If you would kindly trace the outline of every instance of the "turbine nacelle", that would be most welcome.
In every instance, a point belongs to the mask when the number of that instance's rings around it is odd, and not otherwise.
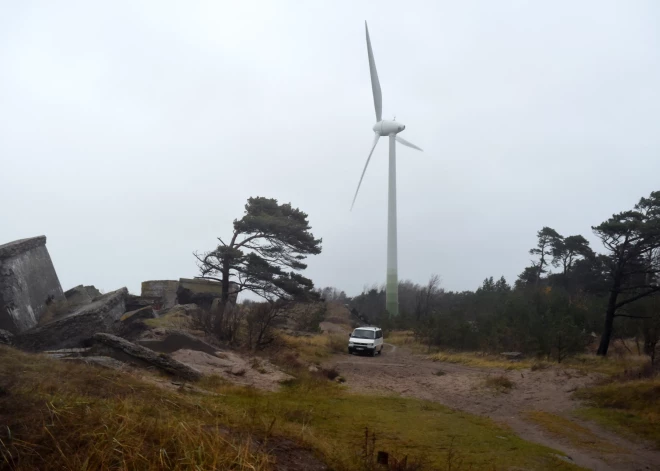
[[[380,136],[388,136],[392,134],[396,134],[404,130],[406,126],[399,122],[386,120],[382,120],[377,123],[373,126],[373,131]]]

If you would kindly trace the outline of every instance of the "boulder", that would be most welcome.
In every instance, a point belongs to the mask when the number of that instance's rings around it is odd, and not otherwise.
[[[5,330],[0,329],[0,344],[8,345],[12,345],[14,336],[12,333]]]
[[[138,345],[111,334],[103,333],[98,333],[93,336],[94,345],[92,349],[94,356],[108,356],[120,361],[140,367],[156,367],[169,374],[174,375],[192,381],[200,379],[202,375],[201,372],[162,353],[158,353],[141,345]]]
[[[35,327],[53,302],[61,302],[65,300],[59,280],[46,247],[46,236],[40,236],[32,238],[14,241],[0,246],[0,328],[16,334]]]
[[[117,320],[125,313],[125,302],[128,292],[126,287],[102,296],[93,302],[82,307],[70,314],[65,315],[41,326],[32,329],[16,336],[15,343],[21,348],[32,351],[39,351],[50,349],[74,348],[83,346],[96,332],[113,332],[117,327]]]

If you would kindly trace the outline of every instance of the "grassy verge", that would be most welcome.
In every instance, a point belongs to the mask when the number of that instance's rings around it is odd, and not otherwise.
[[[578,411],[579,415],[598,422],[617,431],[640,436],[655,443],[656,447],[660,448],[660,378],[655,378],[616,382],[587,388],[576,391],[575,396],[586,401],[590,407]]]
[[[303,374],[276,393],[263,393],[210,380],[199,384],[221,395],[168,391],[153,386],[132,375],[25,354],[6,348],[0,348],[0,468],[7,465],[12,469],[177,469],[219,469],[256,470],[279,469],[269,445],[285,439],[297,447],[288,456],[307,449],[336,470],[356,471],[368,469],[360,456],[364,449],[364,432],[366,427],[376,434],[375,449],[388,451],[395,456],[423,457],[426,469],[454,469],[507,469],[514,466],[530,469],[578,469],[572,465],[556,458],[553,450],[525,441],[487,419],[451,410],[435,403],[394,397],[374,397],[350,395],[342,387],[317,376]]]

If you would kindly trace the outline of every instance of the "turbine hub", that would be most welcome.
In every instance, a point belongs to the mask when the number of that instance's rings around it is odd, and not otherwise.
[[[373,128],[374,132],[382,136],[387,136],[392,134],[396,134],[404,130],[406,126],[399,122],[392,121],[386,120],[382,120],[375,124]]]

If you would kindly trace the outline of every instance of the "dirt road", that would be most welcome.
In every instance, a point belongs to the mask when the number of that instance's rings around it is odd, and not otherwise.
[[[660,470],[660,452],[655,450],[649,445],[637,440],[633,442],[603,429],[595,424],[577,419],[570,414],[580,404],[570,398],[573,391],[594,381],[598,377],[553,368],[539,371],[522,370],[512,371],[484,369],[431,361],[400,348],[388,344],[382,354],[376,357],[336,355],[327,364],[334,365],[347,380],[348,387],[355,392],[374,394],[395,394],[438,402],[450,407],[490,418],[509,426],[522,438],[563,451],[578,465],[590,469],[602,471],[619,470]],[[561,416],[576,424],[579,435],[571,440],[551,434],[530,420],[526,414],[530,411],[543,411]],[[504,375],[514,383],[514,387],[506,392],[498,392],[485,386],[485,380],[491,375]]]

